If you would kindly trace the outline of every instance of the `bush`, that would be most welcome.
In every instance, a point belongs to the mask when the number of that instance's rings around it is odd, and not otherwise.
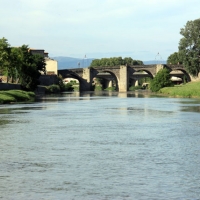
[[[162,88],[164,87],[173,86],[173,82],[172,84],[170,73],[168,69],[164,68],[165,69],[160,70],[152,80],[150,83],[150,90],[153,92],[157,92]]]
[[[104,90],[106,91],[116,91],[116,88],[114,87],[109,87]]]
[[[46,91],[44,92],[51,93],[59,93],[60,91],[60,86],[58,85],[53,84],[53,85],[48,86],[46,87]]]
[[[130,88],[129,86],[129,91],[134,91],[139,89],[143,89],[142,86],[131,86]]]
[[[93,87],[94,91],[102,91],[103,89],[104,88],[100,85],[94,85],[94,89]]]
[[[73,85],[70,81],[70,83],[65,84],[63,88],[62,87],[62,91],[73,91],[74,89]]]

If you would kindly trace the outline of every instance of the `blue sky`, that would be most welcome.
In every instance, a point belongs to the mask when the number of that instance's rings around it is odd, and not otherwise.
[[[12,46],[19,46],[25,44],[32,48],[39,49],[45,49],[51,57],[56,56],[65,56],[69,57],[82,58],[86,55],[87,58],[93,58],[114,57],[118,56],[127,57],[144,61],[158,59],[157,55],[159,51],[159,56],[162,60],[166,60],[170,54],[178,50],[178,44],[181,37],[180,33],[180,29],[184,27],[187,21],[200,18],[200,0],[5,0],[0,0],[0,38],[5,37]]]

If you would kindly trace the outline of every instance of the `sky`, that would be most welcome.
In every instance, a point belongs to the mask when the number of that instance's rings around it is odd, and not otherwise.
[[[48,52],[50,57],[61,56],[80,58],[91,58],[130,57],[136,60],[148,61],[149,60],[167,60],[168,56],[173,53],[178,51],[178,45],[181,38],[180,29],[184,27],[188,21],[194,20],[200,18],[200,0],[0,0],[0,38],[5,37],[11,46],[18,46],[27,45],[31,48],[38,49],[43,49]]]

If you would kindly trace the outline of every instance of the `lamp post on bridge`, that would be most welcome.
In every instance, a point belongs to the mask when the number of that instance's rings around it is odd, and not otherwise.
[[[159,55],[159,51],[155,58],[155,62],[156,61],[158,62],[155,64],[162,64],[162,63],[158,63],[160,58],[160,62],[162,61],[162,58],[160,54]],[[158,60],[157,60],[157,59],[158,59]]]
[[[86,68],[87,66],[87,60],[86,53],[83,59],[83,69],[85,66],[85,60],[86,62]]]

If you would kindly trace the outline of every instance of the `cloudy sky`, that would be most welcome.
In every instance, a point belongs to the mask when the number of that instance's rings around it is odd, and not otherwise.
[[[178,50],[178,44],[181,37],[180,33],[180,29],[184,27],[187,21],[200,18],[200,0],[0,0],[0,38],[5,37],[12,46],[20,46],[25,44],[32,48],[40,49],[44,49],[49,52],[49,56],[65,56],[69,57],[82,58],[86,55],[87,58],[93,58],[114,57],[118,56],[127,57],[144,61],[158,59],[166,60],[170,54]]]

